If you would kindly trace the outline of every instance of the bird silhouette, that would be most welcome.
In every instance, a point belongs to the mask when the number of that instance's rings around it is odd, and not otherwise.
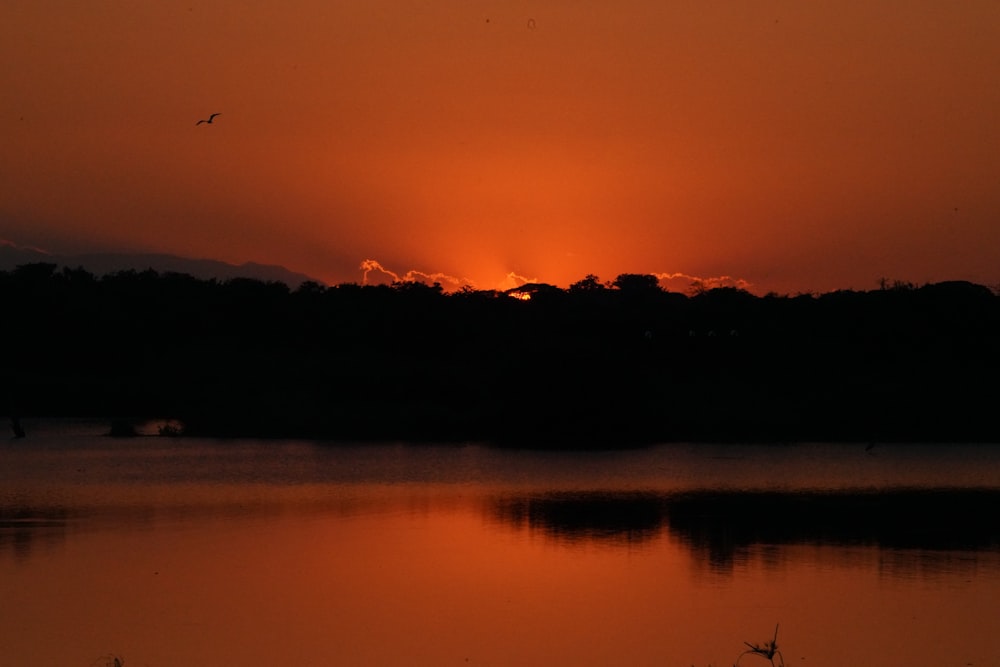
[[[202,119],[197,122],[196,125],[200,125],[201,123],[205,123],[212,124],[215,117],[222,114],[218,113],[212,113],[208,119]]]

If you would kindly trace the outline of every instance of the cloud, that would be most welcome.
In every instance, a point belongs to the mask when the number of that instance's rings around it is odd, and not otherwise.
[[[665,287],[670,287],[672,283],[683,282],[688,290],[712,289],[723,287],[734,287],[740,289],[749,289],[753,284],[745,279],[729,276],[701,277],[678,272],[679,273],[653,273]]]
[[[9,248],[7,249],[30,253],[35,253],[45,255],[50,255],[51,253],[44,249],[37,247],[20,245],[7,239],[0,237],[0,247]]]
[[[362,279],[362,284],[369,284],[369,275],[372,271],[389,276],[393,282],[399,281],[399,275],[383,267],[377,260],[366,259],[361,262],[360,268],[363,272]]]
[[[378,283],[386,280],[390,282],[414,282],[439,283],[447,291],[456,291],[466,286],[476,289],[484,289],[471,279],[460,278],[441,272],[430,273],[414,269],[409,270],[404,273],[399,273],[384,266],[377,260],[371,259],[364,259],[359,266],[362,272],[362,284]],[[516,288],[528,283],[540,282],[537,278],[530,278],[509,271],[494,287],[485,289],[494,289],[502,291]]]
[[[383,266],[378,260],[366,259],[361,262],[362,284],[370,284],[406,282],[440,283],[446,291],[454,291],[466,286],[476,289],[484,289],[469,278],[458,278],[442,272],[430,273],[413,269],[400,273]],[[741,289],[749,289],[753,284],[745,279],[725,275],[709,277],[699,276],[678,272],[670,273],[652,273],[665,289],[673,287],[679,291],[697,291],[725,287],[733,287]],[[538,278],[525,276],[509,271],[494,287],[484,288],[505,291],[518,288],[526,284],[545,282]]]
[[[362,271],[362,284],[369,284],[370,276],[373,272],[386,277],[392,282],[416,282],[439,283],[446,289],[456,290],[466,285],[475,286],[472,281],[466,278],[460,278],[440,272],[429,273],[413,269],[409,270],[402,274],[397,273],[383,266],[378,260],[364,259],[359,267]]]
[[[516,288],[529,283],[536,283],[540,282],[538,278],[529,278],[517,274],[513,272],[508,272],[502,281],[498,284],[497,289],[503,291]]]

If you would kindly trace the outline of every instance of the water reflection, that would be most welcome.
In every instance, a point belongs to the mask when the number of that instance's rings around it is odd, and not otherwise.
[[[89,665],[100,655],[121,655],[129,665],[402,664],[633,665],[732,664],[747,640],[765,639],[779,621],[788,664],[996,664],[995,621],[1000,590],[1000,455],[991,448],[879,447],[877,457],[856,446],[762,447],[667,447],[612,453],[511,452],[482,447],[386,446],[332,447],[300,442],[211,441],[153,437],[123,440],[70,429],[47,435],[34,423],[28,438],[0,444],[0,640],[3,664]],[[948,645],[917,645],[912,637],[949,636]]]
[[[21,505],[9,506],[0,504],[0,554],[8,550],[14,555],[15,559],[23,561],[30,557],[34,548],[40,545],[50,547],[65,540],[66,524],[69,518],[69,511],[63,508],[33,508]]]
[[[704,491],[679,493],[625,492],[566,492],[524,496],[505,496],[492,501],[489,516],[514,528],[536,530],[560,542],[594,541],[634,546],[655,539],[663,530],[689,549],[696,560],[708,562],[714,570],[725,571],[747,558],[751,550],[772,562],[780,552],[765,547],[792,545],[870,546],[904,555],[882,563],[886,569],[910,569],[924,567],[914,561],[942,562],[940,552],[957,551],[969,553],[997,550],[1000,544],[1000,489],[902,489],[898,490],[781,492],[777,491]],[[962,558],[956,564],[974,564],[974,559]]]
[[[710,492],[686,494],[671,499],[666,505],[671,530],[695,548],[723,555],[752,544],[797,544],[872,545],[889,549],[971,550],[995,549],[1000,543],[1000,524],[996,519],[1000,503],[1000,490],[937,489],[842,492],[743,492]]]
[[[562,492],[534,496],[497,498],[490,503],[489,512],[491,517],[519,529],[539,530],[555,539],[568,542],[592,540],[613,544],[637,545],[655,538],[666,525],[665,496],[644,492]]]

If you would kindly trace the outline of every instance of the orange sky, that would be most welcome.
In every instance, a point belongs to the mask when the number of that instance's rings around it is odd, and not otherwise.
[[[202,0],[139,2],[123,0],[4,0],[0,9],[0,239],[59,252],[143,251],[279,264],[329,283],[361,282],[367,259],[398,275],[435,274],[449,290],[464,282],[486,290],[530,279],[566,286],[592,272],[607,281],[624,272],[734,278],[759,293],[875,288],[880,276],[919,283],[961,278],[991,285],[1000,283],[1000,8],[995,0],[742,1],[580,0]],[[222,113],[212,125],[194,125],[214,111]]]

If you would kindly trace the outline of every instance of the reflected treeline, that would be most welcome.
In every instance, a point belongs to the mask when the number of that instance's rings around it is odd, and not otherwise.
[[[0,505],[0,557],[8,550],[19,560],[26,560],[37,545],[46,546],[63,542],[66,535],[66,527],[71,515],[66,508],[52,507],[40,508],[21,505],[8,506]]]
[[[720,568],[731,567],[737,556],[753,546],[806,544],[847,546],[854,545],[873,546],[890,550],[969,551],[992,551],[1000,547],[1000,490],[974,489],[900,490],[872,491],[819,491],[797,492],[767,491],[705,491],[670,494],[643,492],[568,492],[496,499],[490,507],[490,516],[518,528],[538,530],[562,541],[593,540],[615,543],[637,543],[657,537],[663,530],[690,547],[698,558]]]
[[[983,551],[996,549],[1000,544],[1000,490],[935,489],[931,490],[896,490],[861,492],[709,492],[685,494],[670,499],[664,505],[670,531],[713,564],[731,564],[736,554],[750,546],[771,544],[864,545],[896,550],[906,549]]]
[[[617,543],[639,543],[656,537],[666,524],[665,498],[656,494],[640,492],[594,493],[565,492],[523,497],[506,497],[496,500],[490,507],[491,516],[515,527],[539,530],[555,538],[566,541],[596,540]]]
[[[0,335],[6,354],[0,413],[29,416],[170,417],[181,419],[188,434],[312,437],[339,439],[474,440],[521,444],[572,445],[708,440],[1000,440],[1000,423],[993,416],[1000,394],[1000,298],[984,286],[959,281],[921,286],[886,284],[878,290],[791,296],[756,296],[733,287],[685,294],[662,291],[653,276],[625,274],[606,284],[590,276],[565,290],[545,285],[523,286],[515,294],[467,290],[449,294],[418,282],[375,286],[303,284],[294,291],[280,282],[200,280],[184,274],[127,271],[101,277],[45,263],[0,273],[0,294],[7,316]]]

